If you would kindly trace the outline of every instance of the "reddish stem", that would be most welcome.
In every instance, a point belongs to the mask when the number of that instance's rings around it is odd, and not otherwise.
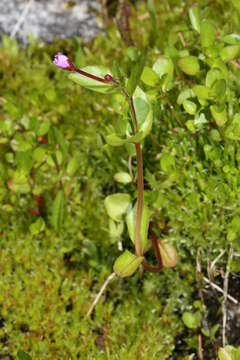
[[[154,267],[148,264],[145,259],[144,259],[142,263],[143,266],[145,270],[149,271],[147,272],[157,273],[161,272],[162,267]]]
[[[136,220],[135,231],[135,246],[136,252],[138,256],[142,256],[143,254],[142,248],[141,245],[141,233],[140,235],[143,207],[144,183],[143,170],[143,164],[142,157],[141,146],[138,142],[135,145],[136,150],[137,162],[137,169],[138,173],[137,182],[138,191],[137,208]],[[132,96],[129,99],[129,103],[132,115],[133,124],[134,128],[134,132],[137,133],[138,131],[137,119]]]
[[[158,263],[158,266],[160,269],[161,270],[163,266],[162,261],[162,259],[158,243],[158,240],[156,236],[154,234],[152,238],[154,248]]]
[[[89,73],[82,70],[78,68],[74,68],[74,71],[86,77],[90,78],[99,82],[106,83],[110,82],[109,81],[108,79],[102,78]]]

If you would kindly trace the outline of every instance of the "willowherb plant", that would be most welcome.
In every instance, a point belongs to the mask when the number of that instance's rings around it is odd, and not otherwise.
[[[112,133],[106,137],[107,143],[112,146],[124,146],[130,147],[131,156],[136,156],[137,164],[137,186],[138,194],[136,204],[132,203],[130,194],[124,193],[119,193],[107,196],[105,200],[105,204],[106,210],[110,218],[110,227],[117,229],[121,232],[123,228],[124,216],[127,224],[129,236],[135,247],[135,255],[126,249],[123,254],[119,256],[114,265],[114,272],[121,277],[125,277],[130,276],[136,272],[141,264],[147,271],[154,272],[160,272],[163,267],[174,267],[177,262],[177,254],[175,249],[172,245],[161,242],[153,232],[153,225],[150,221],[150,211],[144,201],[144,182],[142,152],[142,144],[145,138],[150,132],[152,127],[153,115],[151,104],[143,90],[138,86],[144,67],[146,56],[146,49],[144,49],[138,60],[132,70],[129,79],[125,79],[117,65],[114,64],[112,72],[104,67],[94,66],[88,66],[82,69],[77,68],[68,57],[60,53],[56,54],[53,62],[57,67],[70,71],[69,78],[87,89],[106,94],[110,94],[116,92],[120,92],[128,103],[128,112],[130,115],[124,113],[120,115],[121,127],[120,133]],[[145,254],[153,245],[157,260],[157,266],[153,267],[145,260]],[[116,180],[125,183],[132,182],[132,177],[130,174],[121,172],[116,175]]]

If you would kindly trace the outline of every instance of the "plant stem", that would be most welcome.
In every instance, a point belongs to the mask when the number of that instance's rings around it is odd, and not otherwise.
[[[107,279],[105,281],[100,290],[95,298],[88,311],[86,315],[86,318],[90,316],[93,310],[101,297],[101,296],[111,280],[115,277],[116,274],[113,271],[113,273],[109,275]]]
[[[158,264],[157,267],[154,267],[148,264],[144,258],[144,260],[142,264],[145,269],[146,270],[150,272],[155,273],[161,272],[162,268],[163,268],[162,259],[158,243],[158,239],[156,235],[154,233],[152,228],[152,224],[150,223],[149,229],[150,231],[150,235],[154,248],[154,249]]]
[[[158,243],[158,240],[156,236],[154,234],[154,237],[152,237],[152,240],[154,248],[158,263],[158,267],[160,271],[161,270],[163,266],[162,259]]]
[[[137,142],[135,145],[136,150],[137,164],[137,170],[138,174],[137,185],[138,191],[137,208],[136,221],[135,230],[135,234],[134,238],[136,254],[139,256],[143,256],[143,251],[141,245],[141,225],[143,209],[144,184],[143,169],[143,165],[141,145]],[[147,263],[148,262],[144,259],[142,264],[145,269],[150,272],[160,272],[162,268],[162,264],[161,255],[159,250],[157,241],[155,237],[153,237],[153,243],[158,262],[158,267],[153,267]],[[131,111],[134,129],[134,132],[137,133],[138,131],[137,119],[132,96],[128,98]]]
[[[74,70],[72,70],[84,76],[92,79],[102,83],[107,83],[110,82],[105,79],[94,75],[86,72],[78,68],[74,68]]]
[[[143,256],[143,253],[141,245],[141,233],[140,235],[142,217],[143,207],[144,182],[143,173],[143,166],[142,155],[141,146],[138,142],[135,145],[136,150],[137,162],[137,173],[138,171],[137,184],[138,191],[137,208],[136,220],[135,231],[135,244],[136,254],[139,256]],[[134,129],[135,133],[139,132],[138,131],[137,119],[132,96],[130,97],[129,98],[129,103],[131,111]]]

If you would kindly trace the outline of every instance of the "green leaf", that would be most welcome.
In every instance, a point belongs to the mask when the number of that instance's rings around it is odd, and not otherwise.
[[[175,161],[174,156],[168,153],[163,153],[161,156],[160,162],[161,168],[164,172],[169,173],[174,169],[175,165]]]
[[[199,33],[200,33],[200,15],[199,8],[195,6],[189,9],[189,16],[193,29]]]
[[[223,110],[220,107],[220,109],[215,105],[211,105],[210,107],[211,113],[217,124],[220,127],[224,126],[227,121],[227,114],[225,106]]]
[[[116,222],[110,218],[109,221],[109,229],[110,237],[115,240],[119,240],[122,234],[124,229],[124,225],[123,221],[117,222]]]
[[[240,44],[240,34],[236,34],[232,33],[234,34],[230,34],[223,37],[222,40],[226,43],[230,45],[233,45]]]
[[[111,145],[112,146],[121,146],[125,144],[126,143],[126,139],[124,139],[120,138],[117,134],[114,133],[106,136],[106,140],[107,144]]]
[[[193,115],[196,113],[197,109],[197,107],[195,103],[191,101],[187,100],[186,99],[183,103],[183,106],[185,110],[188,114]]]
[[[24,136],[19,133],[16,133],[15,139],[11,140],[11,146],[14,151],[23,152],[25,152],[31,150],[32,148],[31,140],[30,139],[26,139]]]
[[[196,85],[193,87],[193,91],[196,96],[200,99],[208,99],[209,97],[209,92],[210,92],[209,88],[206,87],[202,85]]]
[[[15,158],[15,160],[18,170],[22,170],[26,175],[27,176],[29,175],[33,165],[33,160],[32,153],[31,151],[27,151],[25,152],[17,152]]]
[[[68,153],[68,145],[65,139],[63,134],[58,128],[54,127],[53,126],[53,131],[56,143],[58,144],[62,152],[63,156],[63,160],[65,161]]]
[[[25,173],[21,170],[16,170],[18,171],[15,171],[12,178],[8,183],[8,185],[9,189],[16,193],[22,194],[26,194],[30,192],[31,189],[29,183],[28,184],[28,179]]]
[[[144,67],[146,59],[147,52],[147,48],[144,48],[143,52],[142,53],[137,60],[136,64],[133,67],[131,71],[130,77],[127,83],[127,91],[130,97],[131,96],[132,96],[141,78],[141,77]]]
[[[147,0],[147,7],[149,12],[151,13],[155,13],[156,11],[155,5],[155,1],[153,0]]]
[[[210,136],[213,141],[220,142],[221,140],[221,136],[218,130],[214,129],[213,128],[210,132]]]
[[[213,326],[210,331],[210,335],[214,340],[215,335],[219,329],[219,324],[217,324]]]
[[[131,200],[131,198],[129,194],[123,193],[115,193],[117,194],[110,195],[105,198],[104,202],[106,210],[110,218],[111,218],[116,221],[121,221],[123,215],[127,210],[130,204]]]
[[[232,351],[233,348],[230,346],[226,346],[228,347],[222,348],[219,349],[218,354],[219,360],[233,360]]]
[[[208,71],[206,76],[205,83],[207,87],[211,87],[216,81],[223,78],[222,74],[220,70],[216,68],[214,68]]]
[[[151,132],[153,118],[153,114],[151,105],[147,98],[146,94],[143,91],[143,90],[138,87],[137,87],[133,95],[133,102],[135,110],[137,121],[139,132],[142,132],[142,135],[140,141],[149,134],[150,130]],[[130,140],[129,138],[128,141]]]
[[[201,22],[200,30],[201,42],[203,48],[206,48],[211,46],[214,45],[215,39],[215,34],[213,25],[209,22],[205,20],[206,21]]]
[[[75,72],[71,73],[70,72],[69,78],[80,85],[90,90],[105,94],[112,93],[116,91],[116,86],[111,83],[111,82],[107,83],[103,83],[93,79],[87,77]],[[104,67],[98,66],[88,66],[81,69],[86,72],[99,77],[103,79],[106,74],[111,74],[110,70]]]
[[[149,86],[155,86],[159,79],[159,78],[155,71],[154,71],[149,67],[145,66],[143,70],[143,72],[141,76],[141,81],[142,79],[143,83]]]
[[[67,173],[69,176],[73,176],[76,172],[79,166],[79,159],[76,157],[72,157],[69,162],[67,166]]]
[[[152,26],[152,28],[149,37],[149,45],[153,47],[155,43],[157,36],[157,19],[156,15],[155,0],[147,0],[147,8],[149,12],[151,20]]]
[[[228,62],[236,58],[238,55],[240,48],[240,46],[238,45],[231,45],[222,49],[220,53],[221,58],[224,62]]]
[[[209,337],[210,337],[210,331],[207,329],[202,328],[201,331],[204,336]]]
[[[114,146],[118,146],[122,145],[126,143],[140,143],[149,133],[151,131],[153,118],[153,114],[151,105],[148,100],[146,95],[138,86],[133,95],[133,101],[136,117],[138,128],[138,132],[133,135],[131,134],[132,130],[129,124],[126,133],[126,138],[124,139],[120,138],[117,134],[112,134],[106,137],[107,143]]]
[[[114,78],[118,79],[123,86],[124,86],[124,78],[119,67],[119,66],[115,60],[113,62],[112,71]]]
[[[186,57],[180,58],[178,61],[178,65],[182,71],[188,75],[196,75],[200,70],[200,66],[197,57],[193,56],[188,56]]]
[[[137,62],[139,57],[138,53],[138,49],[137,48],[133,46],[129,46],[126,50],[126,53],[129,59],[133,62]]]
[[[113,270],[118,276],[123,278],[126,277],[133,275],[135,273],[142,262],[144,258],[143,257],[139,257],[126,250],[123,254],[118,257],[114,264]]]
[[[192,97],[195,97],[195,95],[193,91],[194,90],[187,88],[189,89],[184,89],[183,92],[182,90],[178,96],[177,100],[177,104],[181,105],[186,100]]]
[[[170,57],[166,56],[161,56],[163,57],[159,57],[157,61],[154,63],[153,67],[153,71],[158,75],[160,79],[163,79],[162,87],[162,91],[165,92],[169,90],[171,86],[173,80],[174,70],[174,66],[172,61]]]
[[[200,311],[198,311],[194,313],[186,312],[183,313],[182,319],[185,325],[186,326],[191,329],[197,329],[201,324],[201,315]]]
[[[187,129],[193,133],[196,131],[195,125],[193,120],[188,120],[186,123],[186,125]]]
[[[223,79],[219,79],[221,80],[217,80],[212,87],[211,91],[211,95],[214,95],[218,100],[225,95],[227,87],[226,81]]]
[[[32,357],[28,354],[25,352],[20,350],[17,354],[18,360],[32,360]]]
[[[38,136],[43,136],[47,134],[49,130],[50,126],[50,122],[46,121],[44,122],[42,122],[39,127],[37,132],[38,134]]]
[[[38,148],[34,149],[32,156],[33,156],[33,159],[37,164],[34,165],[39,166],[39,164],[40,164],[45,160],[46,156],[46,149],[42,147],[36,147]]]
[[[239,10],[240,10],[240,0],[232,0],[232,3],[235,8]]]
[[[141,245],[143,250],[143,252],[146,247],[148,241],[148,237],[149,219],[150,215],[148,207],[144,204],[143,207],[142,218],[140,231],[141,241]],[[137,205],[137,201],[135,205],[127,214],[126,219],[126,220],[129,236],[133,243],[134,245],[135,243],[135,229],[136,223]]]
[[[130,175],[128,174],[130,173],[124,172],[119,172],[114,175],[114,180],[120,183],[127,184],[133,181],[132,180],[132,179]]]
[[[36,220],[37,221],[31,224],[29,229],[32,235],[36,235],[45,230],[45,224],[44,220],[40,217]]]
[[[221,78],[225,79],[225,81],[228,77],[228,69],[224,62],[219,58],[214,61],[212,65],[212,69],[217,69],[221,71]]]
[[[225,137],[231,140],[238,141],[240,141],[240,114],[236,114],[232,122],[226,129],[225,133]]]
[[[59,190],[54,201],[52,208],[52,213],[51,222],[55,230],[58,232],[60,231],[63,223],[64,209],[64,198],[63,191],[61,190]]]

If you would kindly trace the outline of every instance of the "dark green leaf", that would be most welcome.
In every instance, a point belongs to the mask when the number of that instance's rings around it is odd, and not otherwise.
[[[18,360],[32,360],[32,357],[25,352],[20,350],[17,354]]]
[[[64,198],[63,191],[61,190],[59,190],[54,201],[52,208],[52,214],[51,221],[53,226],[58,233],[61,230],[63,222],[64,212]]]

